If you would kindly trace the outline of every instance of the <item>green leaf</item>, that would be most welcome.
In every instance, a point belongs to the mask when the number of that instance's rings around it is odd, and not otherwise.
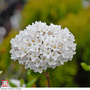
[[[50,68],[46,68],[48,69],[45,71],[49,73],[54,71],[55,70],[56,70],[56,68],[54,69]]]
[[[9,80],[8,80],[11,87],[18,87],[14,84]]]
[[[0,74],[4,73],[2,72],[4,71],[0,71]]]
[[[90,65],[88,65],[89,71],[90,69]]]
[[[21,77],[20,82],[21,82],[20,84],[21,88],[22,86],[25,82]]]
[[[29,69],[27,73],[29,75],[34,76],[32,77],[36,77],[40,75],[42,74],[37,72],[36,74],[33,70],[31,70]]]
[[[86,71],[90,71],[90,65],[85,64],[87,63],[82,62],[81,64],[82,68]]]
[[[27,82],[26,87],[32,87],[32,85],[36,82],[37,78],[32,79],[31,81]]]

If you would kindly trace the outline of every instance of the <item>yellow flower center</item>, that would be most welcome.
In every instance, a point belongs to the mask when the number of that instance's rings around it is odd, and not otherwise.
[[[40,31],[43,32],[43,30]]]
[[[36,40],[32,40],[33,44],[35,41]]]
[[[31,46],[31,44],[28,44],[28,46]]]
[[[56,49],[56,46],[54,46],[54,49]]]
[[[20,48],[23,49],[23,47]]]
[[[48,52],[47,54],[49,55],[51,53]]]
[[[28,52],[24,51],[25,54]]]
[[[43,59],[44,60],[45,60],[44,56]]]
[[[52,55],[55,56],[55,54]]]

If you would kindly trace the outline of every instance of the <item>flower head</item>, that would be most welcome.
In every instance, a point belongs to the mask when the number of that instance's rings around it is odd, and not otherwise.
[[[74,43],[75,39],[74,40],[74,35],[68,30],[70,29],[64,28],[66,29],[62,29],[60,25],[58,25],[50,24],[49,26],[42,22],[37,22],[36,20],[35,25],[33,22],[32,25],[28,25],[24,31],[20,31],[18,35],[17,34],[15,38],[12,38],[10,42],[12,46],[11,45],[12,49],[10,51],[11,55],[11,59],[18,60],[20,64],[26,65],[25,66],[26,69],[29,68],[35,72],[37,72],[41,73],[48,68],[52,68],[53,70],[56,66],[60,66],[62,63],[62,65],[69,60],[72,60],[73,56],[76,52],[75,51],[76,47],[76,43]]]

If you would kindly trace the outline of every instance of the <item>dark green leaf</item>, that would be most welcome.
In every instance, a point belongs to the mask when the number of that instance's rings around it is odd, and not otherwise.
[[[49,72],[53,72],[56,68],[55,69],[49,68],[47,68],[46,72],[51,73]]]
[[[27,73],[29,75],[36,77],[40,75],[41,75],[41,74],[37,72],[36,74],[33,70],[31,70],[29,69]]]
[[[32,85],[36,82],[37,78],[35,78],[33,79],[26,84],[26,87],[32,87]]]

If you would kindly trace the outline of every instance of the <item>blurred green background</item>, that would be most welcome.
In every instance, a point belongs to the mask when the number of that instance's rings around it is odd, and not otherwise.
[[[51,23],[59,25],[61,25],[63,29],[64,28],[66,27],[74,34],[75,38],[75,43],[77,43],[76,56],[75,54],[72,61],[69,61],[67,62],[63,65],[58,67],[52,72],[50,72],[50,79],[51,87],[89,87],[90,85],[90,71],[85,71],[81,66],[81,62],[85,62],[86,64],[90,65],[90,4],[89,0],[49,0],[28,0],[24,6],[21,12],[21,15],[22,19],[20,22],[20,26],[19,30],[23,30],[28,24],[32,24],[32,22],[39,21],[45,22],[49,25]],[[27,87],[28,86],[33,87],[46,87],[47,85],[47,83],[46,78],[44,74],[39,75],[41,76],[35,77],[31,76],[27,74],[27,71],[29,70],[25,70],[23,65],[19,65],[19,63],[10,59],[10,52],[9,54],[10,48],[10,42],[11,38],[15,37],[16,33],[17,35],[19,31],[17,31],[12,28],[12,29],[9,34],[5,37],[1,45],[0,46],[0,70],[4,71],[3,72],[0,76],[0,80],[2,80],[6,78],[10,79],[14,78],[22,81],[26,84],[28,83]],[[30,84],[32,85],[29,85]]]

